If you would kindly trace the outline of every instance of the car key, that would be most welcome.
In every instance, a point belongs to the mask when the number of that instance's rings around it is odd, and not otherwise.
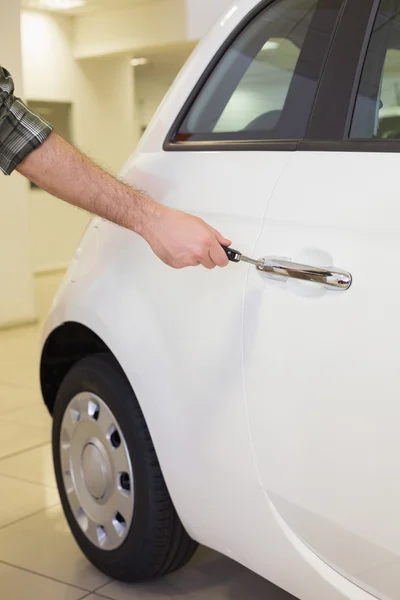
[[[229,261],[237,263],[241,262],[245,262],[253,265],[257,267],[261,267],[264,266],[264,259],[255,259],[251,258],[232,248],[226,246],[222,246],[223,249],[228,257]]]

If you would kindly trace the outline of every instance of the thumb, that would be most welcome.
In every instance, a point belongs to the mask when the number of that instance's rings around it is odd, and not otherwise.
[[[232,241],[226,238],[217,230],[213,228],[212,229],[213,233],[214,233],[216,238],[219,243],[220,244],[224,246],[230,246],[232,243]]]

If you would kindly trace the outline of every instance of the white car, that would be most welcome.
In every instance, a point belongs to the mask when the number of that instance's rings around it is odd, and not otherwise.
[[[111,577],[127,581],[158,577],[185,565],[200,543],[225,554],[303,600],[400,599],[400,280],[396,274],[400,253],[400,139],[379,137],[379,107],[396,106],[396,87],[400,79],[400,0],[237,0],[199,45],[171,89],[121,175],[166,204],[200,216],[233,240],[233,247],[261,261],[258,266],[231,263],[226,269],[170,269],[157,259],[140,236],[96,218],[89,225],[45,325],[41,369],[44,400],[54,418],[53,440],[55,471],[65,513],[78,544],[93,564]]]

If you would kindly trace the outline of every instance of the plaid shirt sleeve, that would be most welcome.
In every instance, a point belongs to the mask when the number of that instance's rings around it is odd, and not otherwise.
[[[14,83],[10,74],[7,70],[0,66],[0,170],[7,175],[10,175],[14,169],[18,166],[29,153],[35,149],[47,139],[52,130],[51,126],[38,116],[28,109],[22,101],[14,96]]]

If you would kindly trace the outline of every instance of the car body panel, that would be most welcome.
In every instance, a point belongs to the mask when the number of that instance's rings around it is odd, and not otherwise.
[[[43,342],[62,324],[75,321],[92,330],[112,351],[133,387],[145,416],[171,497],[184,526],[195,540],[226,554],[303,600],[367,600],[374,597],[398,599],[399,583],[397,565],[400,543],[395,511],[398,504],[396,424],[399,415],[389,389],[389,377],[396,369],[395,343],[398,287],[390,260],[398,251],[398,209],[396,199],[397,154],[377,154],[317,153],[282,150],[212,151],[165,152],[163,148],[167,135],[197,82],[228,36],[259,2],[242,0],[232,5],[194,52],[164,100],[136,150],[121,170],[121,178],[147,191],[163,204],[197,215],[232,238],[235,247],[252,256],[281,256],[316,266],[332,265],[351,271],[355,281],[348,292],[328,292],[312,286],[272,281],[243,263],[210,272],[203,269],[172,270],[159,261],[138,235],[96,218],[85,233],[44,327]]]
[[[101,323],[106,324],[112,338],[112,350],[117,356],[126,355],[121,364],[127,373],[141,404],[160,457],[164,457],[166,471],[172,469],[174,475],[167,478],[170,486],[179,485],[179,496],[192,513],[184,519],[199,536],[205,521],[198,513],[195,501],[209,504],[209,490],[215,487],[224,471],[226,502],[233,508],[237,480],[256,480],[256,471],[250,445],[243,394],[242,363],[242,313],[247,270],[244,266],[210,272],[200,268],[175,271],[159,261],[144,241],[133,233],[96,219],[86,234],[67,278],[73,281],[62,293],[62,304],[68,311],[75,302],[75,288],[82,294],[84,316],[63,315],[63,321],[77,319],[93,329],[107,345],[110,337],[98,328]],[[168,203],[204,218],[213,226],[231,231],[244,247],[252,248],[261,230],[262,220],[271,192],[288,157],[282,151],[266,156],[260,153],[235,154],[234,158],[204,152],[202,156],[155,153],[138,156],[135,166],[126,178]],[[207,527],[208,536],[229,540],[233,533],[226,505],[219,499],[211,511],[212,518]],[[226,194],[227,179],[202,176],[214,172],[229,172],[230,194]],[[199,465],[189,479],[187,471],[190,465]],[[244,179],[240,176],[247,167],[249,177]],[[140,373],[140,381],[136,380],[134,373]],[[186,483],[182,489],[182,472]],[[223,527],[224,535],[218,531]]]
[[[370,571],[374,569],[376,594],[382,591],[378,568],[388,564],[400,564],[400,523],[397,515],[400,502],[399,469],[400,440],[397,425],[400,418],[400,406],[392,399],[400,379],[394,342],[400,334],[398,314],[399,283],[393,272],[393,259],[400,251],[400,208],[395,180],[400,164],[398,154],[326,153],[298,153],[287,166],[274,192],[256,250],[257,255],[285,256],[311,266],[334,266],[348,270],[353,276],[352,286],[347,292],[329,291],[309,282],[276,282],[253,270],[248,279],[245,314],[245,353],[246,388],[251,427],[263,486],[275,508],[296,534],[329,563],[357,581],[371,583]],[[395,599],[400,588],[400,571],[399,567],[385,587]]]
[[[126,374],[137,396],[150,430],[171,497],[184,526],[194,539],[234,559],[288,591],[302,598],[334,600],[370,600],[372,596],[342,577],[315,554],[290,529],[270,503],[261,486],[250,441],[245,405],[242,394],[241,346],[234,339],[224,356],[225,365],[221,373],[221,355],[219,346],[211,357],[217,361],[212,381],[202,375],[198,364],[196,370],[184,359],[179,371],[170,367],[176,351],[170,347],[170,335],[164,346],[162,339],[167,328],[182,324],[194,327],[184,315],[166,317],[163,311],[172,306],[161,299],[159,305],[149,302],[148,289],[158,280],[148,277],[148,266],[157,266],[176,277],[174,282],[169,281],[171,302],[179,290],[178,274],[158,264],[147,247],[137,236],[104,222],[100,224],[102,241],[95,254],[91,240],[96,219],[86,234],[87,246],[67,278],[44,327],[43,340],[64,323],[72,322],[81,323],[93,331],[111,350]],[[102,265],[99,273],[89,282],[87,275],[93,263]],[[241,265],[225,271],[229,273],[247,276],[248,268]],[[174,334],[177,346],[193,335],[193,328],[179,341],[180,328]],[[125,279],[124,295],[117,294],[122,269]],[[232,313],[228,310],[223,327],[229,329]],[[101,252],[114,258],[105,264]],[[198,342],[204,334],[197,330]]]

